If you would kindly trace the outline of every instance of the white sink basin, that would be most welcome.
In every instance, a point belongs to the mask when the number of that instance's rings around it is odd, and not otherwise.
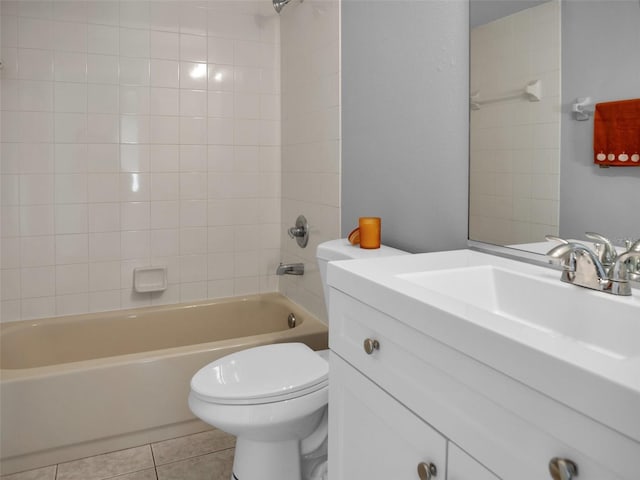
[[[365,260],[354,260],[330,263],[327,275],[330,286],[386,314],[419,332],[436,340],[629,436],[640,443],[640,425],[637,407],[640,403],[640,290],[634,288],[632,296],[617,296],[560,282],[561,271],[470,250],[459,250]]]
[[[565,336],[591,349],[616,359],[623,359],[640,354],[640,323],[639,312],[630,304],[604,293],[590,292],[575,286],[559,284],[560,280],[550,280],[491,265],[483,265],[397,275],[397,277],[444,296],[476,307],[487,312],[547,333],[552,336]]]

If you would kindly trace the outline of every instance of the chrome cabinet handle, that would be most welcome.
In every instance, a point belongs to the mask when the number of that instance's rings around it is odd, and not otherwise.
[[[374,339],[368,338],[364,340],[364,349],[367,354],[371,355],[375,350],[379,350],[380,345],[378,341]]]
[[[572,460],[555,457],[550,460],[549,465],[549,470],[551,477],[555,480],[570,480],[578,476],[578,469],[576,464]]]
[[[431,480],[433,476],[437,476],[437,468],[434,463],[430,463],[420,462],[417,467],[418,476],[420,480]]]

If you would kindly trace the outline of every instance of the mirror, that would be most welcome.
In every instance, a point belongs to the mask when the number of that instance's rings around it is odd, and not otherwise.
[[[570,107],[578,97],[591,97],[592,104],[640,97],[640,63],[636,50],[639,43],[640,3],[634,0],[600,1],[578,0],[471,0],[470,7],[470,181],[469,240],[545,253],[544,236],[548,234],[584,241],[586,231],[595,231],[607,236],[616,244],[622,244],[624,239],[640,239],[640,168],[621,167],[599,168],[593,161],[593,115],[585,121],[577,121]]]

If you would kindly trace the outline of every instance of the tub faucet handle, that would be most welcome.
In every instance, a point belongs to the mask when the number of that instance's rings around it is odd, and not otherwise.
[[[287,232],[290,238],[295,238],[297,243],[301,248],[305,248],[308,242],[309,234],[309,226],[307,221],[304,215],[299,215],[296,220],[295,226],[288,229]]]

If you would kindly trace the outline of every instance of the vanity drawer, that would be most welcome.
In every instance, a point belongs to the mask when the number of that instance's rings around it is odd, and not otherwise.
[[[447,480],[501,480],[452,442],[449,442],[448,449],[448,467]]]
[[[335,354],[330,353],[330,370],[334,380],[329,399],[329,478],[340,480],[357,480],[418,479],[417,466],[433,468],[433,480],[447,479],[447,440],[396,400]]]
[[[538,480],[550,477],[547,464],[554,457],[569,458],[579,465],[580,480],[637,480],[640,469],[640,444],[606,427],[449,347],[420,332],[332,288],[330,303],[330,348],[361,372],[445,436],[458,445],[501,479]],[[364,346],[366,338],[378,346],[367,353]]]

